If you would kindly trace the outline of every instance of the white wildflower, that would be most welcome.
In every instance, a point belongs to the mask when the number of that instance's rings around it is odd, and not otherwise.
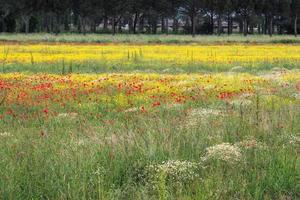
[[[73,119],[77,118],[78,114],[79,113],[60,113],[60,115],[59,113],[57,117],[60,118],[64,118]]]
[[[204,108],[198,108],[190,111],[187,117],[187,121],[185,125],[188,127],[195,127],[198,125],[202,122],[206,122],[207,119],[211,117],[213,117],[224,116],[223,112],[222,112],[219,110]]]
[[[11,137],[13,135],[11,133],[7,132],[2,132],[1,134],[0,132],[0,137]]]
[[[154,182],[158,180],[161,176],[161,174],[164,174],[169,180],[177,182],[181,182],[185,181],[192,180],[198,176],[196,172],[198,168],[199,164],[195,162],[186,161],[170,160],[172,161],[167,161],[160,164],[156,164],[148,166],[146,169],[148,176],[150,182]]]
[[[199,116],[200,117],[215,116],[219,116],[224,114],[219,110],[211,109],[201,108],[197,108],[199,109],[193,109],[190,113],[191,116],[195,117]]]
[[[130,108],[124,111],[124,113],[134,113],[140,111],[140,109],[135,107],[134,108]]]
[[[298,135],[291,135],[289,138],[288,143],[291,144],[300,144],[300,136]]]
[[[219,160],[230,163],[234,163],[240,161],[242,158],[242,156],[240,148],[236,146],[232,145],[228,143],[225,143],[217,145],[207,148],[207,152],[204,158],[203,159],[204,161],[209,160]]]

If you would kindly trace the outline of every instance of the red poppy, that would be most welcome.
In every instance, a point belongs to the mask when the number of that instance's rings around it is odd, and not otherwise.
[[[159,102],[154,102],[152,105],[152,107],[156,107],[161,105],[161,103]]]
[[[49,109],[47,108],[46,108],[42,111],[46,114],[50,113],[49,112]]]

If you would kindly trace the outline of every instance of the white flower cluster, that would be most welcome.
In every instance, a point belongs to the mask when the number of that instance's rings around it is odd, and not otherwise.
[[[289,144],[294,145],[298,145],[296,144],[300,145],[300,134],[296,135],[290,135],[288,141]]]
[[[74,119],[78,117],[78,113],[60,113],[60,115],[59,113],[57,117],[59,118],[63,118]]]
[[[240,148],[234,145],[232,145],[228,143],[224,143],[222,144],[217,145],[207,148],[207,152],[205,156],[204,158],[203,156],[203,161],[214,160],[220,160],[229,163],[236,163],[242,160],[242,154]]]
[[[198,125],[202,122],[209,118],[210,117],[224,116],[224,114],[220,110],[205,108],[199,108],[191,110],[187,117],[187,119],[186,126],[190,127],[194,127]]]
[[[146,168],[146,172],[148,176],[150,182],[154,183],[158,181],[162,177],[160,176],[165,176],[169,181],[174,182],[181,183],[187,181],[192,180],[198,177],[197,170],[199,166],[199,164],[195,162],[186,161],[170,160],[172,161],[167,161],[160,164],[157,164],[151,165]]]
[[[134,113],[140,111],[140,109],[135,107],[131,108],[130,108],[124,111],[124,113]]]
[[[280,137],[280,141],[283,148],[292,148],[296,150],[298,150],[300,146],[300,133],[294,133],[290,134],[283,135]]]
[[[7,132],[2,132],[1,134],[0,132],[0,137],[11,137],[13,135],[11,133]]]

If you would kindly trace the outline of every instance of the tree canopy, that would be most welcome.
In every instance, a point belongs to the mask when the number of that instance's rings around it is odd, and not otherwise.
[[[188,33],[193,35],[200,34],[216,34],[220,35],[224,33],[231,34],[235,28],[245,35],[256,33],[273,35],[274,33],[281,34],[285,33],[297,35],[299,31],[300,0],[12,0],[0,0],[0,32],[22,32],[26,33],[35,32],[52,32],[57,34],[61,32],[77,32],[85,34],[86,32],[110,33],[114,34],[123,32],[130,33],[150,33],[154,34],[159,33]]]

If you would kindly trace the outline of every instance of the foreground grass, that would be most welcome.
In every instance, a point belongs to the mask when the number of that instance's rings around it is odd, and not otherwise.
[[[269,118],[268,122],[252,121],[258,111],[255,106],[246,108],[229,110],[225,117],[219,117],[207,116],[205,120],[194,126],[186,126],[181,122],[186,120],[186,109],[172,110],[157,110],[147,114],[106,115],[103,120],[97,122],[83,116],[76,118],[52,118],[28,125],[16,120],[9,122],[1,123],[1,128],[7,133],[1,133],[0,192],[1,199],[181,199],[299,199],[299,187],[298,182],[300,165],[298,156],[299,150],[299,112],[296,112],[296,107],[284,107],[275,110],[265,107],[259,107],[259,116],[263,121]],[[223,149],[224,154],[228,159],[222,161],[222,154],[208,160],[203,160],[207,153],[206,148],[218,145],[223,143],[228,143],[233,146],[233,150]],[[162,166],[164,170],[148,171],[149,165]],[[194,163],[196,169],[192,168],[182,161]],[[240,116],[231,113],[240,111],[246,114]],[[236,150],[241,153],[241,157],[235,157]],[[179,167],[171,162],[183,162]],[[170,165],[163,165],[165,161],[170,161]]]
[[[79,34],[61,34],[57,35],[51,34],[39,34],[30,34],[26,35],[22,34],[0,34],[0,41],[23,42],[68,42],[91,43],[124,43],[147,44],[159,44],[163,43],[176,44],[187,44],[191,43],[198,44],[206,44],[247,43],[287,43],[291,44],[300,43],[300,39],[290,35],[275,35],[272,37],[265,35],[252,35],[245,37],[241,35],[230,35],[214,36],[200,35],[193,38],[192,36],[188,35],[133,35],[121,34],[113,36],[108,34],[89,34],[85,35]]]
[[[5,92],[1,93],[0,150],[0,198],[5,199],[258,199],[299,199],[299,188],[298,179],[300,174],[299,149],[300,116],[299,107],[299,72],[274,72],[263,76],[258,76],[238,73],[177,75],[139,74],[76,75],[22,74],[1,74],[0,85]]]

